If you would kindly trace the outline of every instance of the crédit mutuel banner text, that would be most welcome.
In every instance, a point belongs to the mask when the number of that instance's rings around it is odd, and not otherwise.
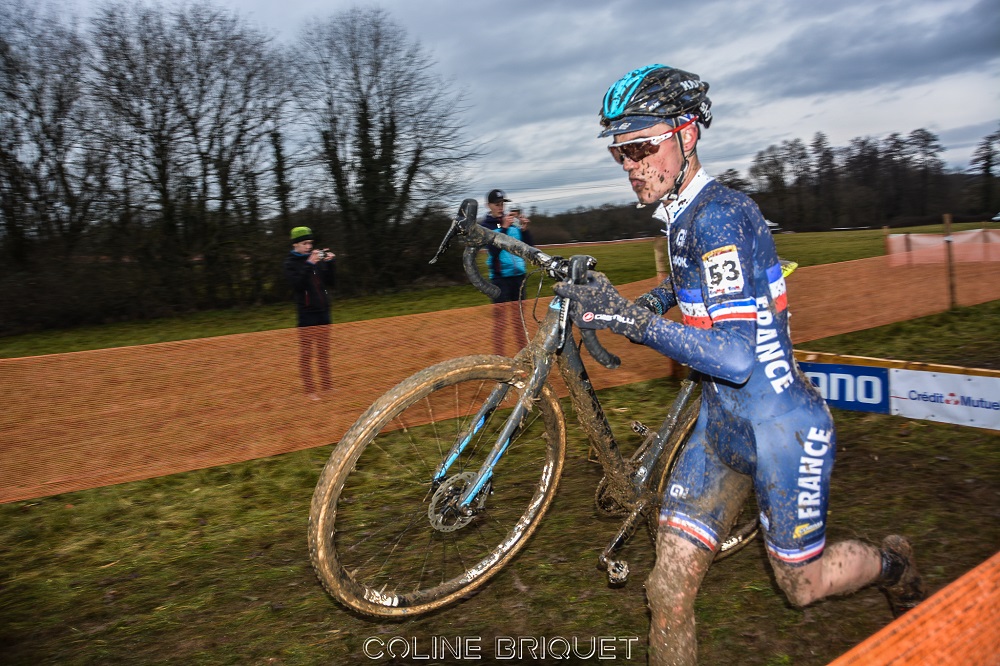
[[[808,352],[796,350],[796,358],[800,367],[830,405],[842,409],[899,415],[908,418],[929,420],[988,429],[1000,430],[1000,371],[990,370]]]

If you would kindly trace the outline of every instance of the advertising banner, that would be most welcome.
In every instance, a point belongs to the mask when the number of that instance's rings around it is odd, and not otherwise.
[[[862,357],[795,350],[797,363],[829,405],[840,409],[889,414],[1000,431],[1000,370],[995,370]]]
[[[966,375],[893,368],[890,372],[891,396],[891,414],[907,417],[1000,430],[1000,377]]]
[[[890,381],[888,368],[829,363],[799,362],[798,365],[817,388],[822,396],[831,406],[846,410],[881,413],[886,414],[890,413]]]

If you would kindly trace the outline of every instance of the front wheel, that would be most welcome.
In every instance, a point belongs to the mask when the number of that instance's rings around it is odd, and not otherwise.
[[[335,448],[317,484],[310,511],[309,540],[312,564],[326,590],[347,606],[366,615],[394,617],[428,612],[475,591],[500,570],[525,544],[552,501],[561,474],[566,445],[564,417],[556,397],[547,384],[532,403],[489,480],[465,509],[456,502],[493,448],[501,428],[520,398],[529,371],[500,356],[473,356],[444,362],[415,374],[381,397],[363,414]],[[432,482],[436,471],[458,439],[470,440],[441,480]],[[484,415],[481,408],[491,395],[497,406]]]

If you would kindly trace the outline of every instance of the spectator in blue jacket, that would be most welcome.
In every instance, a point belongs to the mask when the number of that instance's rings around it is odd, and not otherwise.
[[[500,289],[500,294],[492,301],[499,306],[494,309],[494,351],[499,354],[504,354],[504,341],[509,335],[508,331],[513,330],[518,346],[524,346],[527,342],[517,305],[505,305],[523,300],[523,293],[526,271],[524,259],[495,248],[488,248],[487,266],[491,283]],[[485,228],[530,243],[530,237],[526,238],[517,217],[504,211],[505,203],[511,202],[502,189],[492,189],[487,196],[488,212],[480,223]]]
[[[522,300],[522,288],[526,273],[524,259],[495,248],[489,248],[487,263],[490,281],[500,289],[500,294],[493,302],[500,303]],[[510,202],[503,190],[493,189],[486,195],[489,211],[481,222],[483,227],[523,241],[522,232],[515,216],[504,211],[505,203]]]

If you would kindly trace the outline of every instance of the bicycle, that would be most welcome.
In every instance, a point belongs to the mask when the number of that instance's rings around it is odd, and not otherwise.
[[[624,584],[629,575],[628,563],[616,556],[644,519],[654,536],[661,502],[671,468],[694,425],[700,406],[695,372],[685,380],[662,425],[655,431],[635,421],[631,426],[644,439],[633,455],[625,459],[586,371],[565,302],[556,295],[535,335],[514,358],[483,354],[453,359],[419,371],[383,395],[357,420],[334,449],[318,481],[308,518],[311,563],[326,590],[347,607],[369,616],[400,617],[429,612],[473,593],[506,565],[533,534],[556,494],[566,450],[565,416],[547,378],[555,365],[569,388],[569,397],[604,473],[594,496],[600,514],[624,518],[620,528],[598,559],[612,585]],[[563,259],[477,225],[475,199],[465,200],[431,263],[443,254],[457,235],[464,240],[463,266],[472,284],[493,298],[496,288],[479,275],[475,255],[489,244],[521,257],[557,280],[582,280],[597,261],[585,255]],[[717,559],[736,552],[758,533],[756,511],[745,511],[722,544]],[[593,330],[578,329],[589,355],[610,369],[621,362],[601,345]]]

